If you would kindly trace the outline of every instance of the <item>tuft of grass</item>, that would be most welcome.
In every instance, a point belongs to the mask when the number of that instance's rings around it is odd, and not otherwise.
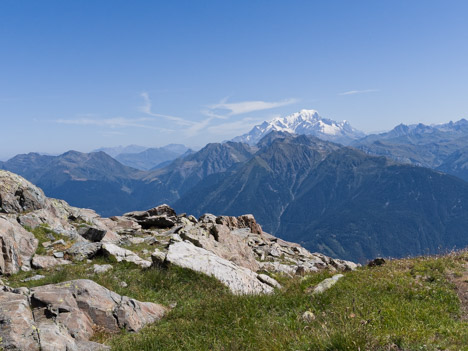
[[[42,244],[49,241],[51,242],[62,239],[69,242],[67,246],[63,247],[57,246],[53,248],[59,250],[63,249],[64,250],[72,245],[69,238],[54,231],[50,229],[46,223],[37,227],[33,229],[26,226],[25,229],[31,232],[38,240],[38,247],[35,253],[41,255],[46,255],[51,248],[45,248]]]

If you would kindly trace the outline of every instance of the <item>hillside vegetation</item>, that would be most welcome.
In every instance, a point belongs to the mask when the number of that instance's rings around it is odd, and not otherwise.
[[[114,264],[114,270],[98,275],[91,273],[87,263],[64,267],[51,272],[40,284],[53,283],[79,278],[89,278],[120,294],[147,301],[155,301],[174,307],[167,317],[135,334],[126,333],[114,335],[101,333],[96,340],[112,346],[112,350],[335,350],[468,350],[468,325],[453,282],[458,281],[459,290],[468,286],[465,275],[468,253],[463,252],[440,257],[425,257],[389,261],[385,265],[371,268],[365,267],[352,272],[346,272],[344,277],[332,288],[320,295],[311,295],[311,288],[331,274],[321,272],[293,278],[275,276],[285,287],[271,295],[253,296],[236,296],[229,293],[228,289],[212,278],[176,267],[165,269],[154,268],[143,270],[135,266],[121,263]],[[12,286],[34,286],[37,282],[19,283],[24,278],[33,273],[21,273],[8,279]],[[305,311],[313,312],[307,320],[302,317]],[[127,287],[122,286],[121,281],[128,283]],[[103,264],[110,259],[101,258]]]

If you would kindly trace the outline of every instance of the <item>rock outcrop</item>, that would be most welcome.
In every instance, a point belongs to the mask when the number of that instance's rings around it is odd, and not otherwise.
[[[97,325],[107,332],[116,332],[122,329],[130,331],[137,331],[147,324],[160,320],[168,310],[164,307],[155,303],[142,302],[119,295],[105,288],[90,280],[75,280],[58,284],[41,286],[30,290],[24,288],[14,289],[4,287],[0,289],[0,322],[1,326],[0,330],[1,346],[7,350],[76,351],[109,349],[106,346],[89,341]]]
[[[37,249],[38,241],[33,235],[33,234],[27,231],[10,217],[4,216],[0,216],[0,275],[8,275],[18,273],[21,269],[29,271],[31,258]]]
[[[32,184],[16,174],[2,170],[0,170],[0,213],[21,213],[27,211],[32,211],[41,209],[47,207],[47,199],[42,190]]]
[[[176,214],[174,210],[167,205],[164,204],[151,209],[144,211],[137,211],[124,214],[124,217],[133,218],[141,227],[145,229],[156,228],[165,228],[170,227],[174,225],[176,220]]]
[[[255,294],[270,293],[274,290],[268,283],[262,282],[259,278],[258,274],[246,268],[238,266],[232,262],[222,258],[207,250],[197,247],[189,242],[176,242],[170,246],[165,260],[170,263],[215,277],[229,288],[234,294]],[[274,284],[278,284],[273,278]]]
[[[300,275],[321,270],[340,271],[353,270],[358,266],[351,262],[333,259],[318,253],[311,253],[298,244],[290,243],[265,233],[252,215],[234,217],[205,214],[198,219],[186,214],[179,215],[167,205],[158,206],[147,211],[131,212],[119,217],[102,218],[91,210],[72,207],[64,201],[47,198],[41,190],[17,175],[0,170],[0,275],[11,275],[23,270],[39,269],[44,270],[21,280],[25,282],[44,279],[47,271],[67,268],[55,266],[73,264],[83,260],[89,274],[103,274],[114,269],[111,264],[97,265],[92,260],[97,256],[108,255],[118,262],[131,262],[144,269],[164,269],[170,265],[175,265],[214,277],[226,286],[234,294],[267,294],[282,287],[274,278],[274,274]],[[102,350],[108,347],[90,341],[97,326],[110,333],[122,330],[137,331],[147,324],[159,320],[168,310],[164,307],[154,303],[142,302],[114,293],[90,280],[78,280],[32,288],[10,288],[0,280],[0,350],[61,350],[65,351],[84,350]],[[341,275],[336,275],[315,289],[325,289],[334,284]],[[23,228],[40,228],[34,231],[41,241],[40,251],[36,253],[38,242],[33,233]]]
[[[147,268],[151,266],[152,262],[143,259],[133,252],[129,250],[120,247],[114,244],[108,243],[104,243],[102,246],[102,250],[104,253],[113,257],[118,261],[116,262],[123,262],[121,261],[133,263],[143,268]]]

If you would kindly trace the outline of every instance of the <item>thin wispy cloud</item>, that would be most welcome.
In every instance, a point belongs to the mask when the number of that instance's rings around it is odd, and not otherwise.
[[[102,132],[101,135],[105,137],[108,137],[121,136],[125,135],[125,133],[117,131],[104,131],[106,132]]]
[[[174,130],[153,126],[146,122],[153,122],[153,119],[147,117],[130,119],[128,118],[118,117],[116,118],[101,119],[93,118],[87,118],[65,119],[59,119],[54,122],[61,124],[73,125],[88,126],[98,126],[112,128],[132,127],[139,128],[151,129],[155,130],[168,132]]]
[[[144,100],[144,104],[140,107],[140,111],[148,115],[155,117],[162,118],[173,121],[180,125],[189,126],[193,125],[195,123],[194,122],[187,120],[183,118],[169,115],[161,114],[152,112],[152,102],[147,92],[144,92],[140,94]]]
[[[201,131],[204,129],[206,129],[213,119],[213,117],[210,117],[198,122],[196,122],[191,126],[184,130],[185,135],[189,136],[187,137],[192,137],[196,135]]]
[[[242,133],[249,131],[252,127],[260,123],[265,119],[261,118],[253,118],[248,117],[238,120],[224,123],[207,128],[207,131],[212,134],[219,135],[230,135]]]
[[[288,99],[274,102],[259,101],[246,101],[230,103],[227,102],[227,99],[224,99],[217,104],[209,105],[207,110],[204,111],[205,114],[210,114],[214,117],[222,118],[226,116],[233,116],[258,111],[266,110],[276,108],[293,104],[298,102],[300,100],[293,98]]]
[[[352,95],[362,94],[369,93],[377,92],[380,90],[378,89],[368,89],[364,90],[353,90],[345,92],[339,94],[337,94],[341,96]]]
[[[143,92],[139,95],[143,98],[143,104],[137,109],[147,116],[132,118],[119,117],[111,118],[102,118],[98,115],[92,114],[82,114],[70,119],[59,119],[55,120],[56,123],[68,125],[90,126],[108,128],[103,132],[106,136],[115,135],[121,135],[114,129],[133,128],[138,128],[155,130],[161,132],[173,132],[176,130],[180,133],[188,137],[193,137],[205,132],[212,134],[231,134],[240,131],[244,131],[261,121],[258,118],[254,119],[250,117],[240,119],[236,116],[253,112],[268,110],[292,104],[298,102],[298,99],[288,99],[270,102],[258,100],[235,102],[228,102],[226,98],[215,104],[209,105],[200,112],[205,118],[198,120],[191,120],[171,115],[162,114],[154,112],[152,102],[150,96],[147,92]],[[168,120],[169,128],[160,127],[160,119]],[[214,123],[217,119],[218,123]]]

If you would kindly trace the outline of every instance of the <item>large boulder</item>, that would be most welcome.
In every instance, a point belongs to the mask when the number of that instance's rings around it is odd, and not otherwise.
[[[38,241],[33,234],[27,231],[13,219],[6,216],[0,216],[0,275],[9,275],[17,273],[20,269],[29,270],[31,258],[37,249]]]
[[[27,211],[34,211],[43,208],[47,206],[47,199],[42,190],[32,184],[16,174],[6,171],[0,169],[0,213],[21,213]]]
[[[205,249],[223,258],[233,262],[238,265],[249,269],[253,271],[258,271],[259,267],[252,250],[247,244],[246,238],[232,234],[230,229],[226,225],[200,222],[203,224],[192,226],[193,225],[186,226],[179,230],[178,233],[182,239],[190,241],[197,246]]]
[[[141,302],[115,293],[90,280],[76,280],[63,283],[43,286],[32,289],[0,290],[0,349],[10,350],[77,351],[87,351],[108,350],[108,346],[89,341],[97,327],[108,333],[114,333],[124,329],[130,331],[137,331],[147,324],[160,320],[167,313],[167,308],[157,304],[146,302]]]
[[[52,256],[34,255],[31,262],[33,268],[40,269],[47,269],[60,265],[64,265],[71,264],[71,261],[66,260],[64,259],[56,258]]]
[[[119,234],[133,234],[141,231],[142,227],[136,221],[136,220],[122,216],[115,216],[110,218],[113,222],[113,229]]]
[[[146,302],[141,302],[118,294],[109,290],[90,280],[82,279],[63,283],[38,287],[31,290],[32,294],[31,296],[32,300],[36,300],[52,313],[60,315],[79,310],[87,316],[91,322],[101,327],[110,332],[116,332],[121,329],[125,329],[129,331],[137,331],[147,324],[152,323],[160,319],[168,310],[164,307],[157,304]],[[90,329],[72,328],[77,335],[86,331],[80,338],[87,338]],[[59,318],[64,322],[67,316],[63,318]]]
[[[262,234],[263,232],[261,227],[256,221],[252,214],[242,215],[237,217],[227,216],[220,216],[216,218],[216,223],[225,225],[232,229],[236,229],[249,228],[252,234]]]
[[[115,258],[119,262],[123,262],[121,261],[133,263],[143,268],[147,268],[151,266],[152,262],[143,259],[133,252],[129,250],[120,247],[114,244],[110,243],[103,243],[102,246],[102,251],[106,254]]]
[[[98,242],[95,243],[83,242],[76,243],[66,251],[69,255],[73,257],[73,259],[78,261],[82,261],[86,259],[92,258],[97,255],[100,251],[102,247],[102,243]]]
[[[124,214],[124,217],[130,218],[135,220],[143,229],[158,228],[168,228],[172,227],[176,224],[177,220],[176,212],[169,206],[165,204],[153,208],[146,211],[137,211],[131,212]]]
[[[0,291],[0,349],[11,350],[23,350],[40,351],[39,337],[27,296],[20,294]]]
[[[258,274],[246,268],[239,266],[232,262],[222,258],[211,252],[202,248],[196,246],[189,242],[186,241],[182,242],[176,242],[170,245],[166,258],[166,262],[185,268],[200,272],[216,278],[229,288],[235,294],[260,294],[273,292],[273,287],[265,283],[260,280]]]

